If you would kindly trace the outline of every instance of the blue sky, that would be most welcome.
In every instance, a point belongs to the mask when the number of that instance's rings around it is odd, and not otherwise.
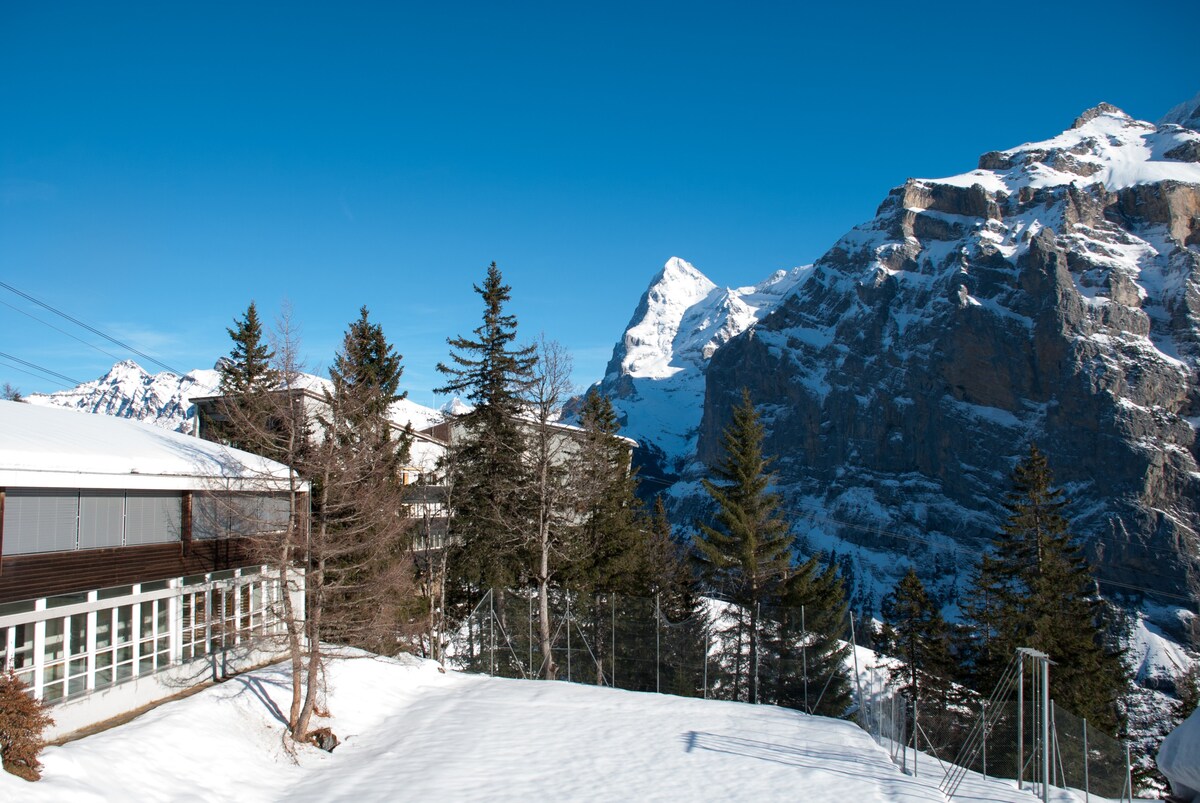
[[[524,340],[544,332],[573,352],[579,384],[597,380],[641,293],[667,257],[682,256],[723,286],[754,284],[778,269],[811,262],[909,176],[937,177],[971,170],[980,153],[1056,135],[1082,110],[1104,100],[1151,120],[1200,91],[1194,39],[1200,12],[1192,2],[980,4],[621,3],[146,3],[44,3],[2,0],[0,15],[0,275],[3,281],[182,370],[209,366],[231,346],[224,330],[253,298],[268,319],[290,301],[311,370],[324,372],[348,323],[365,303],[405,359],[404,383],[416,401],[431,405],[447,338],[471,332],[482,310],[471,288],[494,259],[508,280]],[[126,352],[0,288],[0,351],[78,380],[94,379]],[[28,392],[60,389],[69,383],[20,372],[0,357],[0,378]],[[32,318],[30,314],[104,349],[100,352]]]

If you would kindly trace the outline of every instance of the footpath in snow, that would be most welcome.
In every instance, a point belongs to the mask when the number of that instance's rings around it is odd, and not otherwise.
[[[288,667],[278,665],[247,674],[148,712],[128,724],[45,751],[43,781],[31,784],[0,771],[0,801],[293,801],[370,800],[523,801],[532,798],[569,801],[764,801],[772,800],[944,802],[935,774],[913,778],[902,773],[868,735],[853,724],[777,708],[622,691],[575,684],[499,679],[441,671],[436,663],[414,659],[387,659],[363,655],[331,661],[328,673],[330,719],[317,722],[331,726],[343,743],[331,754],[303,745],[292,757],[284,748],[279,712],[289,701]],[[970,777],[953,799],[967,801],[1034,801],[1009,783]],[[1082,800],[1060,792],[1054,800]]]

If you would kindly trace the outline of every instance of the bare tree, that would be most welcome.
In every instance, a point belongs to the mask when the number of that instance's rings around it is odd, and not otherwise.
[[[525,454],[534,518],[527,537],[534,561],[530,574],[537,583],[539,602],[539,635],[543,657],[543,674],[548,679],[555,679],[558,667],[553,660],[549,596],[551,581],[560,564],[572,558],[575,545],[577,506],[571,496],[570,470],[572,454],[577,448],[576,441],[559,422],[563,405],[572,393],[570,356],[560,344],[546,339],[543,334],[537,345],[538,360],[528,394],[530,422]]]

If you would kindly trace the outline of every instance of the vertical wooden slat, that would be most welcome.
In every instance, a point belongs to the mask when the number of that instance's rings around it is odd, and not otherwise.
[[[181,554],[184,558],[191,556],[192,536],[193,504],[193,493],[189,491],[183,492],[181,522]]]

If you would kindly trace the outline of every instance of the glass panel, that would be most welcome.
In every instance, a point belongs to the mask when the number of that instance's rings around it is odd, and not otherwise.
[[[33,624],[21,624],[14,627],[14,641],[10,649],[13,669],[19,670],[33,667]]]
[[[116,642],[118,645],[123,644],[129,644],[132,640],[132,628],[133,616],[132,605],[125,605],[116,608]]]
[[[140,603],[140,636],[142,639],[151,638],[153,634],[154,619],[152,602]]]
[[[158,581],[140,583],[140,591],[144,593],[155,591],[164,590],[169,587],[169,580],[162,580]]]
[[[61,680],[56,682],[43,682],[42,700],[47,703],[51,703],[61,699],[64,695],[64,685]]]
[[[28,600],[17,602],[0,604],[0,616],[5,616],[14,614],[30,612],[35,610],[36,605],[34,600]]]
[[[168,624],[169,604],[167,600],[160,600],[156,602],[157,610],[157,629],[156,634],[161,636],[169,632]]]
[[[70,641],[69,654],[73,656],[86,654],[87,650],[87,622],[88,618],[86,614],[76,614],[70,618]]]
[[[152,673],[154,669],[154,658],[153,654],[146,654],[139,658],[138,665],[138,675],[146,675]]]
[[[6,554],[15,554],[75,550],[77,544],[79,491],[31,489],[9,489],[6,493],[3,521],[5,539],[4,548]]]
[[[65,623],[63,618],[56,618],[45,621],[45,628],[44,657],[45,662],[61,661],[66,655]]]
[[[111,638],[113,610],[109,609],[96,612],[96,649],[99,650],[110,647],[112,643]]]
[[[46,608],[52,608],[75,604],[86,603],[88,600],[87,592],[82,593],[66,594],[47,598],[46,603]]]
[[[94,686],[98,689],[106,687],[112,684],[113,680],[113,672],[110,666],[105,668],[96,668]],[[111,654],[107,657],[111,658]]]
[[[124,596],[128,596],[132,594],[132,585],[126,585],[117,587],[102,589],[97,594],[98,599],[103,600]]]
[[[126,545],[136,545],[156,543],[179,542],[181,534],[182,495],[176,492],[130,491],[126,494],[126,520],[125,541]]]
[[[66,667],[65,663],[60,662],[58,663],[48,664],[44,667],[43,674],[44,682],[47,684],[64,679],[66,672]]]
[[[86,692],[86,674],[71,677],[68,683],[68,696],[75,696]]]
[[[111,666],[113,658],[113,654],[111,650],[96,654],[96,665],[98,669]]]
[[[124,527],[124,491],[82,490],[80,494],[79,513],[79,549],[85,549],[121,546]]]

